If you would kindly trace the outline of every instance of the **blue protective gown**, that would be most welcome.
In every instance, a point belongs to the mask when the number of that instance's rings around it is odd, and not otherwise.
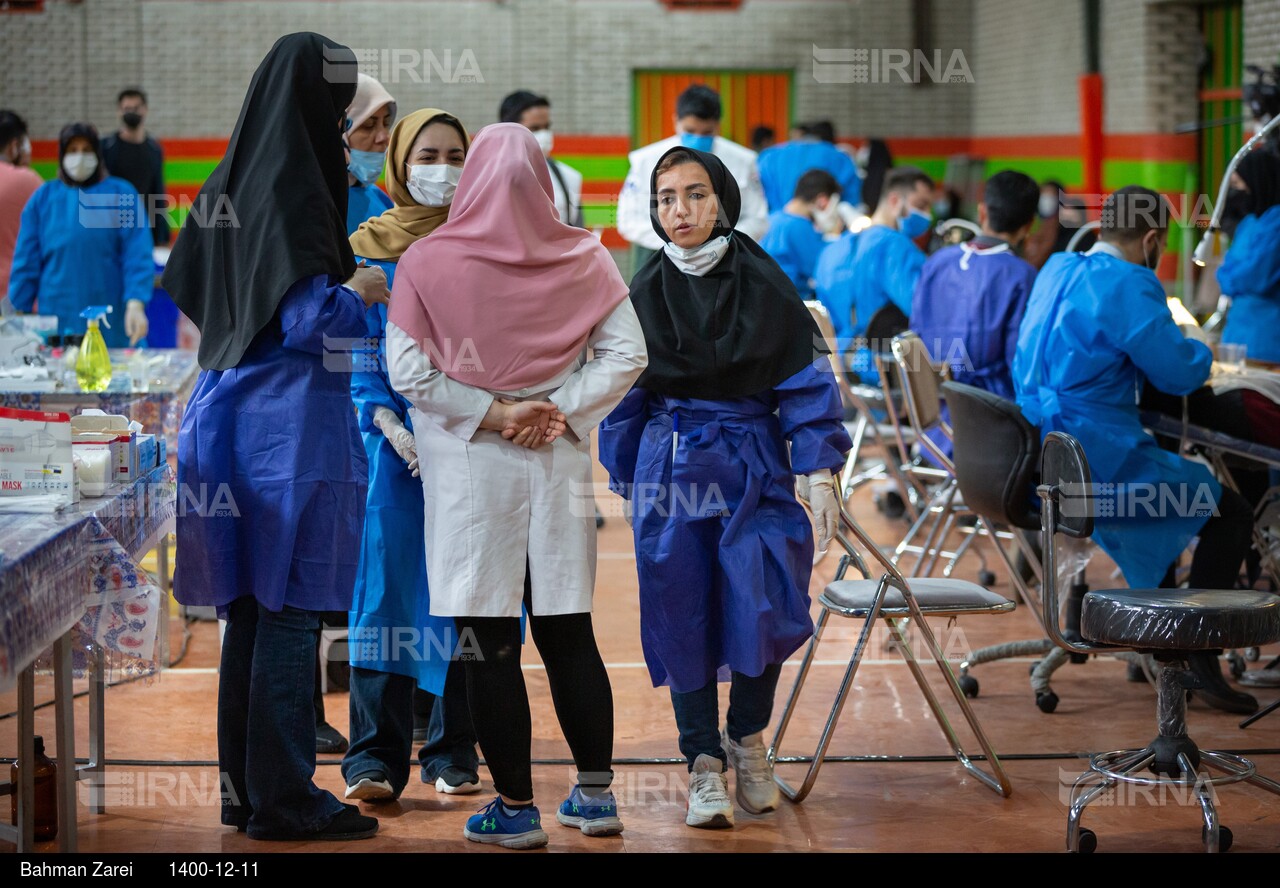
[[[8,294],[16,310],[58,316],[58,334],[82,335],[86,329],[86,320],[79,317],[84,307],[109,304],[113,309],[101,331],[109,348],[122,348],[129,345],[124,326],[125,304],[132,299],[150,303],[155,279],[152,238],[135,188],[125,180],[109,176],[97,183],[79,188],[54,179],[37,188],[22,211],[20,228],[15,246]]]
[[[1222,292],[1233,297],[1221,338],[1221,342],[1245,344],[1249,359],[1280,363],[1280,204],[1270,208],[1259,216],[1248,215],[1238,224],[1229,249],[1217,273]]]
[[[1168,394],[1185,395],[1199,388],[1208,378],[1213,355],[1205,344],[1184,337],[1169,313],[1163,288],[1152,271],[1101,252],[1053,254],[1040,272],[1031,293],[1019,337],[1013,370],[1018,403],[1027,419],[1040,427],[1042,435],[1059,430],[1078,438],[1089,461],[1094,485],[1123,485],[1112,498],[1108,488],[1100,487],[1094,537],[1120,568],[1131,588],[1157,587],[1172,562],[1203,525],[1209,515],[1178,508],[1166,495],[1188,506],[1217,504],[1222,490],[1206,468],[1160,448],[1140,423],[1137,401],[1144,379]],[[1135,498],[1145,491],[1158,491],[1150,510]]]
[[[852,159],[832,143],[815,139],[801,139],[769,147],[760,153],[758,160],[760,178],[770,212],[779,211],[793,197],[797,183],[804,173],[812,169],[821,169],[830,173],[839,185],[841,200],[855,206],[861,201],[861,178]]]
[[[373,217],[381,215],[385,210],[392,208],[394,202],[383,190],[376,185],[365,186],[358,184],[349,187],[348,209],[346,218],[348,235],[354,234],[361,224]]]
[[[793,475],[840,467],[851,442],[841,422],[842,406],[829,361],[824,357],[771,390],[752,397],[718,401],[666,398],[635,387],[599,428],[600,460],[610,473],[612,489],[631,499],[640,591],[642,646],[654,686],[668,684],[676,692],[693,692],[732,671],[758,677],[769,664],[781,663],[812,635],[808,591],[814,543],[808,517],[795,498]]]
[[[848,232],[822,250],[814,277],[817,296],[829,312],[842,355],[856,338],[865,334],[868,323],[878,310],[891,302],[910,317],[913,296],[926,256],[912,241],[899,231],[880,225],[874,225],[856,234]],[[874,382],[878,379],[869,350],[864,347],[855,352],[852,367],[864,381]]]
[[[312,611],[344,611],[350,609],[365,509],[367,465],[351,405],[348,344],[365,336],[365,307],[359,296],[326,275],[301,279],[287,291],[272,322],[258,334],[236,368],[202,371],[186,408],[179,436],[179,512],[177,531],[180,553],[175,576],[175,595],[182,604],[224,606],[248,593],[273,612],[287,606]]]
[[[760,245],[772,257],[795,284],[802,299],[813,299],[813,291],[811,280],[814,275],[818,259],[826,245],[823,235],[815,228],[811,219],[780,210],[770,215],[768,231]]]
[[[1015,395],[1011,371],[1022,319],[1036,274],[1034,266],[1015,255],[1006,242],[989,237],[940,249],[925,262],[913,298],[910,328],[919,334],[934,361],[950,365],[952,379],[1013,400]],[[936,429],[929,436],[949,457],[952,442]],[[949,421],[949,413],[943,404],[943,419]]]
[[[351,662],[359,667],[413,677],[422,689],[441,697],[456,635],[453,619],[431,616],[426,568],[423,487],[372,420],[378,407],[391,409],[410,432],[413,428],[408,412],[411,405],[389,384],[385,353],[386,307],[377,303],[366,311],[365,320],[368,345],[377,343],[351,377],[351,391],[358,415],[358,423],[368,461],[369,488],[353,602],[350,614]],[[384,270],[391,287],[397,263],[384,260],[366,260]],[[396,648],[396,637],[403,639],[403,646]]]

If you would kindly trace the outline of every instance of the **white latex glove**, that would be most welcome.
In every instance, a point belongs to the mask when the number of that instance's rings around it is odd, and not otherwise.
[[[817,550],[819,554],[825,553],[835,535],[839,525],[839,506],[834,487],[834,479],[829,468],[810,474],[803,480],[807,483],[796,487],[807,487],[807,497],[814,520]]]
[[[146,337],[149,329],[149,323],[146,313],[144,303],[140,300],[132,299],[127,302],[125,317],[125,333],[129,337],[130,345],[135,345],[140,340]]]
[[[403,424],[392,410],[385,407],[378,407],[374,414],[374,425],[380,429],[398,455],[405,461],[413,477],[420,477],[420,472],[415,437]]]

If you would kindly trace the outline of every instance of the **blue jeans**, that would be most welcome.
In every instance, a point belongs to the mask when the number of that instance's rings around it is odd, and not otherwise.
[[[671,693],[679,735],[679,746],[691,770],[698,755],[709,755],[727,763],[727,758],[721,744],[718,709],[718,684],[714,679],[700,690],[686,693]],[[771,664],[756,678],[736,672],[731,673],[730,700],[725,729],[734,742],[765,730],[771,717],[775,693],[781,670],[781,664]]]
[[[251,596],[243,596],[226,607],[227,626],[222,647],[218,699],[218,741],[220,770],[231,791],[222,804],[222,823],[246,828],[250,838],[301,835],[322,830],[344,807],[336,797],[314,785],[316,736],[313,705],[315,649],[320,613],[287,607],[278,613],[265,609]]]
[[[478,772],[479,760],[476,748],[477,740],[467,697],[465,668],[462,663],[454,662],[449,665],[443,696],[425,695],[430,702],[430,714],[427,741],[420,750],[418,756],[423,782],[434,782],[446,768],[455,767],[474,773]]]
[[[350,720],[351,742],[340,768],[346,782],[369,771],[382,771],[398,797],[407,785],[412,744],[415,680],[407,676],[352,666],[350,682]],[[424,770],[424,781],[433,782],[444,768],[453,765],[475,772],[479,763],[475,747],[476,741],[466,700],[465,673],[461,666],[450,665],[443,699],[428,695],[433,700],[428,741],[419,753],[419,760]]]

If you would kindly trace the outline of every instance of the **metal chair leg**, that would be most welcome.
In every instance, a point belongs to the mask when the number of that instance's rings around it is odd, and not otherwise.
[[[958,682],[923,615],[911,597],[912,610],[916,611],[914,619],[932,656],[938,664],[968,724],[992,769],[990,774],[977,767],[969,758],[918,663],[898,619],[886,619],[906,659],[907,664],[926,699],[940,727],[950,743],[957,759],[965,769],[989,788],[1006,798],[1011,794],[1012,788],[1005,771],[961,689]]]

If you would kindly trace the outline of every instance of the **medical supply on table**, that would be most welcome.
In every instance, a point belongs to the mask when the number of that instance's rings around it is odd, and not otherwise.
[[[108,415],[98,409],[88,409],[71,419],[73,449],[77,456],[104,451],[109,454],[105,478],[105,484],[128,482],[139,478],[140,468],[137,438],[142,429],[141,424],[122,415]],[[99,483],[96,471],[98,457],[93,457],[93,462],[84,466],[91,486]],[[86,490],[84,495],[95,495]]]
[[[99,392],[106,390],[111,381],[112,373],[110,357],[98,324],[107,324],[106,317],[112,310],[112,306],[90,306],[79,314],[87,323],[87,328],[81,343],[75,365],[77,380],[82,391]]]
[[[71,421],[69,414],[0,408],[0,497],[49,496],[59,503],[69,504],[75,497]]]
[[[1242,372],[1246,369],[1247,345],[1240,343],[1234,343],[1220,342],[1217,349],[1217,360],[1225,369],[1236,372]]]

